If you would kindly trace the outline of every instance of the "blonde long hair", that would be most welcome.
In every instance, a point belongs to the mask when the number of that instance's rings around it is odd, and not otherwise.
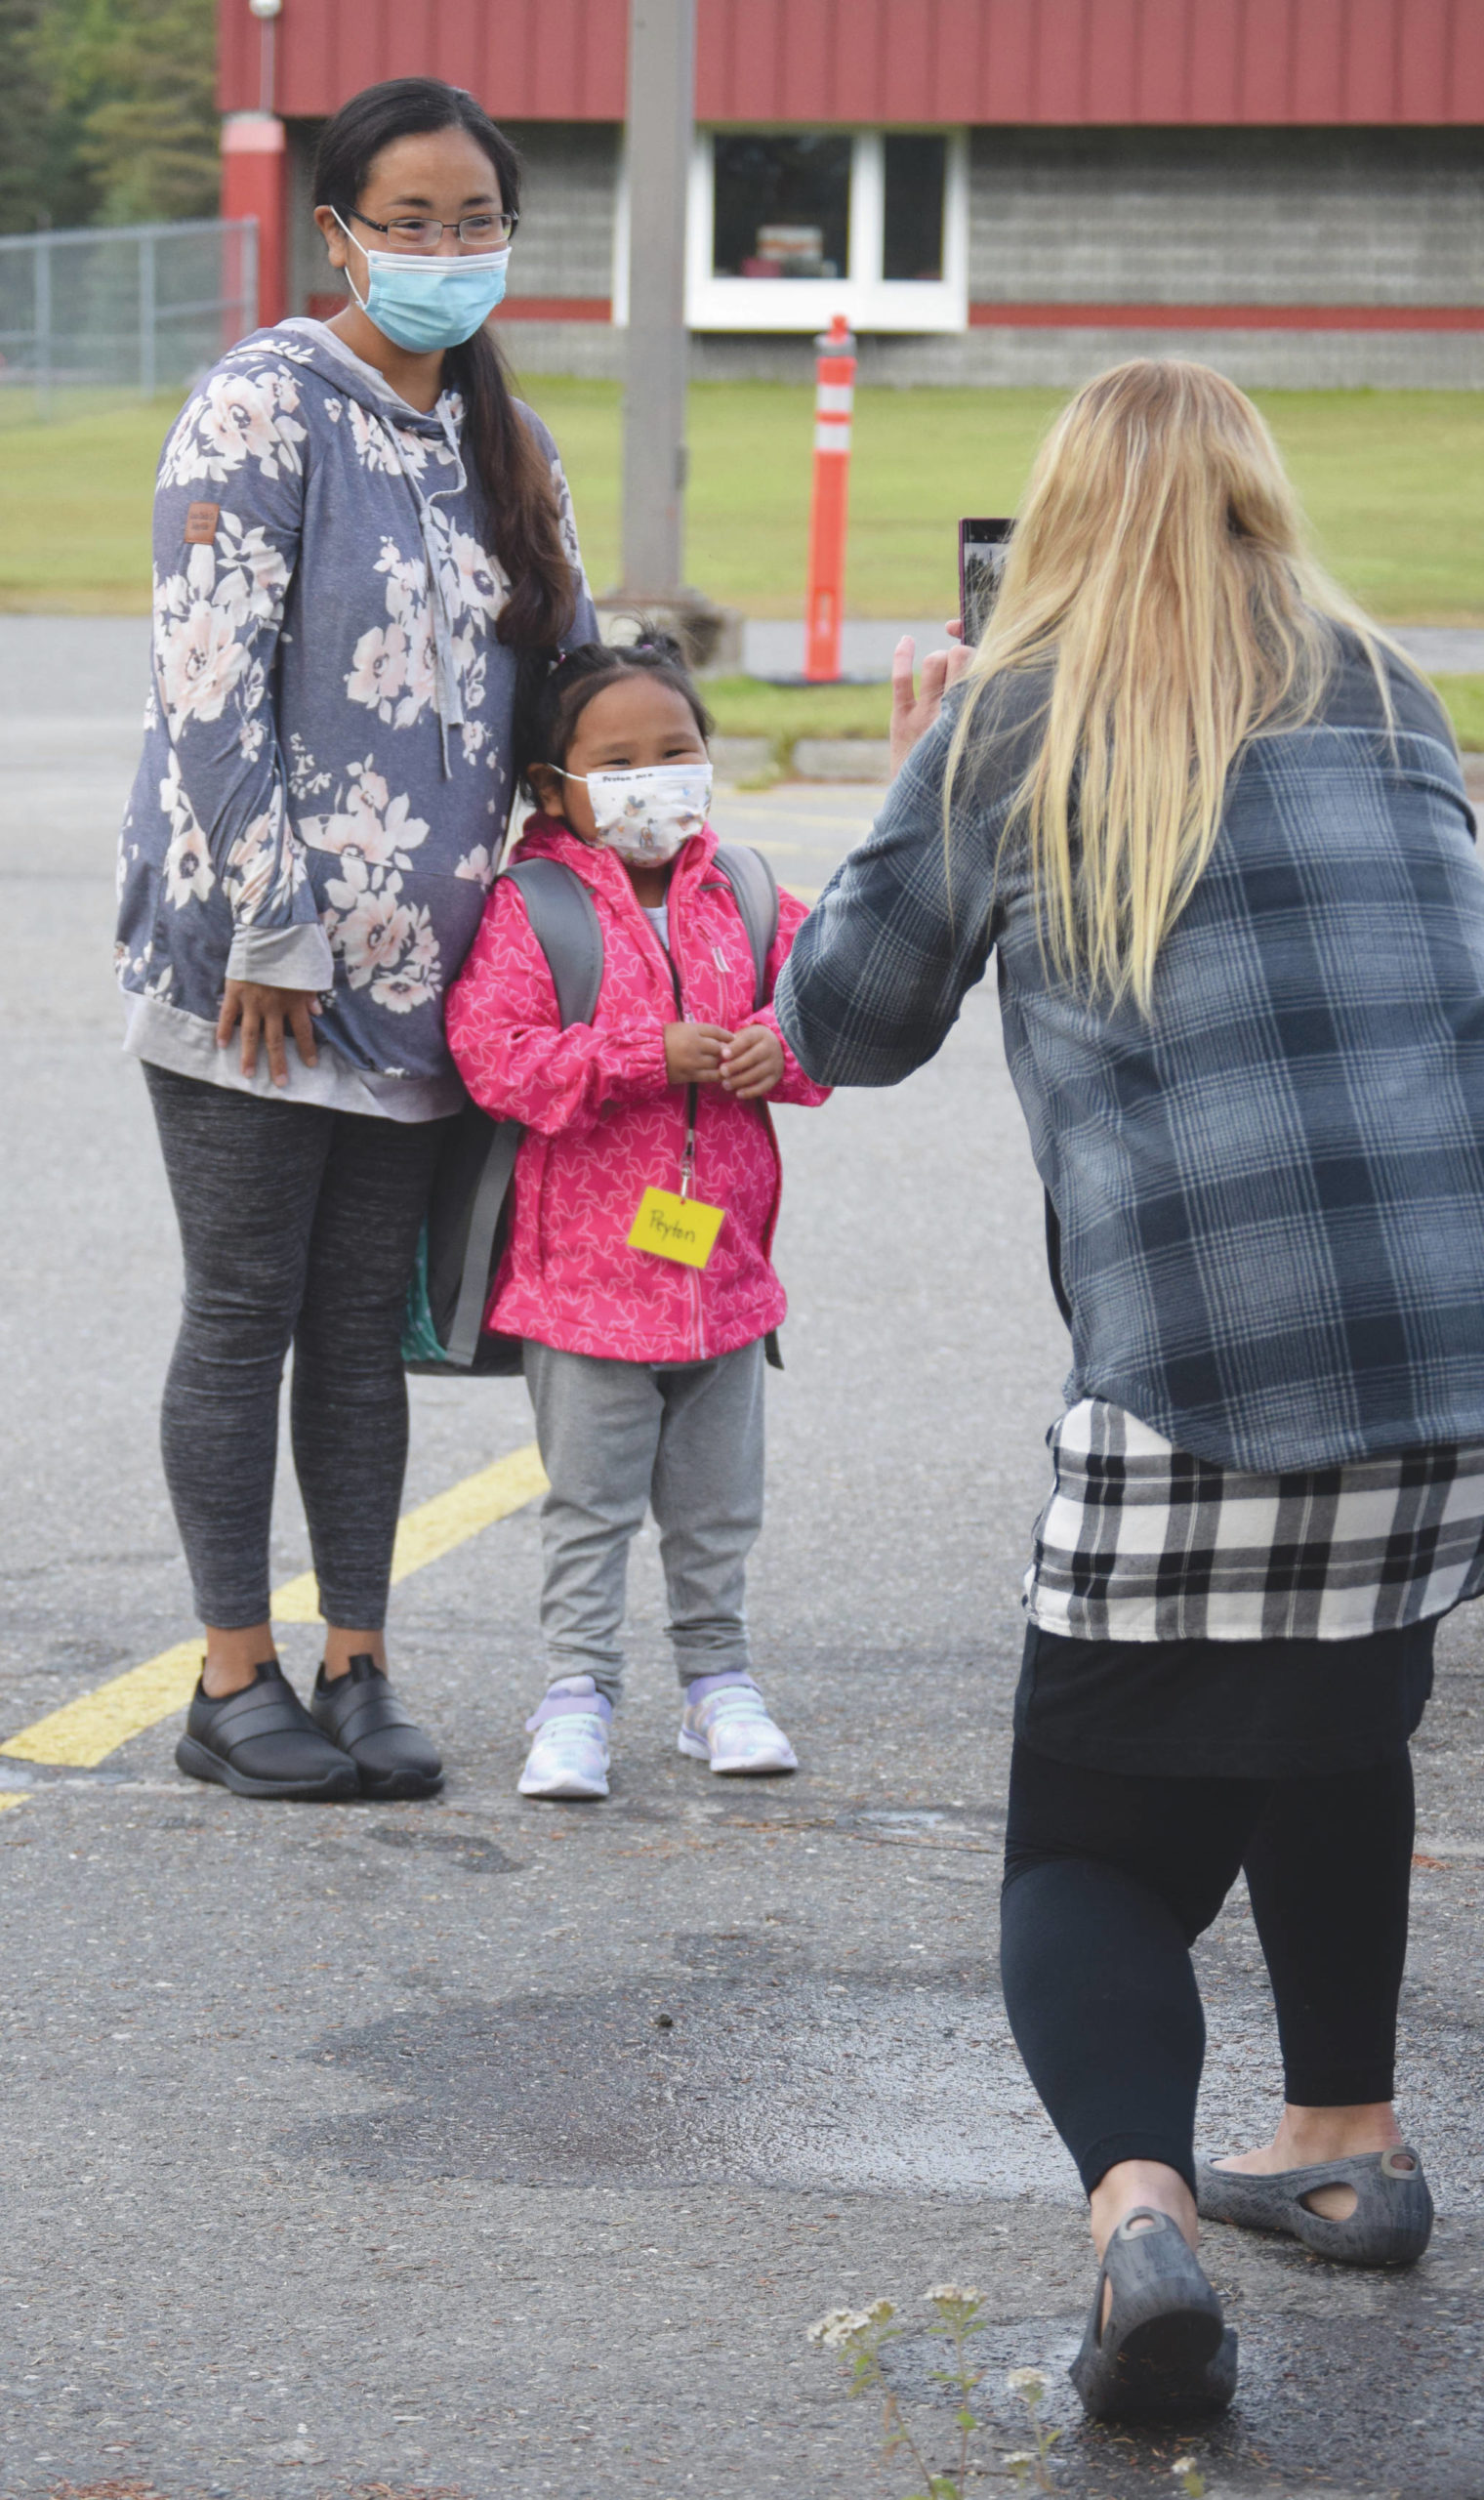
[[[955,782],[967,757],[995,732],[980,717],[984,693],[1005,671],[1051,671],[1042,737],[1016,792],[1008,829],[1024,826],[1048,960],[1114,1003],[1129,995],[1148,1014],[1158,952],[1186,905],[1217,839],[1228,770],[1255,733],[1298,727],[1313,716],[1336,658],[1334,621],[1359,632],[1376,672],[1388,726],[1392,712],[1377,632],[1307,555],[1302,514],[1266,423],[1242,392],[1213,369],[1188,360],[1137,359],[1106,371],[1076,394],[1041,448],[1011,541],[999,599],[972,666],[949,752],[943,806],[947,840]]]

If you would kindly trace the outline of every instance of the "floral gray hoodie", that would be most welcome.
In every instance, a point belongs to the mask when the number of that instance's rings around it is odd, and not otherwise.
[[[515,654],[493,637],[507,592],[481,495],[461,458],[462,402],[452,392],[421,415],[317,321],[290,319],[232,348],[186,405],[162,453],[154,508],[153,667],[143,756],[122,832],[117,969],[130,1007],[126,1048],[139,1057],[211,1081],[268,1092],[268,1069],[243,1079],[236,1048],[217,1049],[213,1033],[227,977],[322,991],[319,1066],[306,1069],[291,1045],[289,1098],[409,1119],[436,1116],[464,1099],[444,1043],[442,1000],[477,929],[507,824]],[[572,641],[596,634],[564,479],[551,436],[526,408],[521,413],[549,456],[580,599]]]

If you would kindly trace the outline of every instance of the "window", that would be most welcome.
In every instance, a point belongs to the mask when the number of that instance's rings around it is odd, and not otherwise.
[[[963,329],[967,322],[967,148],[962,132],[718,131],[698,138],[692,175],[687,242],[687,319],[693,328],[741,331],[817,331],[842,312],[858,331],[928,332]]]
[[[832,133],[777,136],[719,134],[714,143],[715,201],[712,274],[752,279],[815,277],[833,279],[845,275],[848,257],[851,140]]]
[[[946,141],[942,136],[890,133],[884,138],[885,165],[883,276],[888,280],[931,282],[942,278]]]

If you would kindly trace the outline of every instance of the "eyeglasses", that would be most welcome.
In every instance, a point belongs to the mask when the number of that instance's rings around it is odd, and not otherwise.
[[[413,252],[435,252],[450,226],[436,219],[401,218],[385,225],[352,210],[351,217],[392,240],[395,248]],[[462,246],[476,249],[495,249],[509,243],[520,219],[517,211],[473,213],[460,219],[453,228]]]

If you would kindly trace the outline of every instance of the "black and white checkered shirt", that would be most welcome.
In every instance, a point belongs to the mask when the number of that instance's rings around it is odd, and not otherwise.
[[[1049,1633],[1094,1641],[1349,1639],[1397,1628],[1442,1612],[1484,1589],[1484,1441],[1406,1452],[1304,1473],[1244,1474],[1188,1455],[1115,1404],[1084,1397],[1050,1432],[1054,1486],[1035,1530],[1034,1559],[1024,1584],[1030,1620]]]

